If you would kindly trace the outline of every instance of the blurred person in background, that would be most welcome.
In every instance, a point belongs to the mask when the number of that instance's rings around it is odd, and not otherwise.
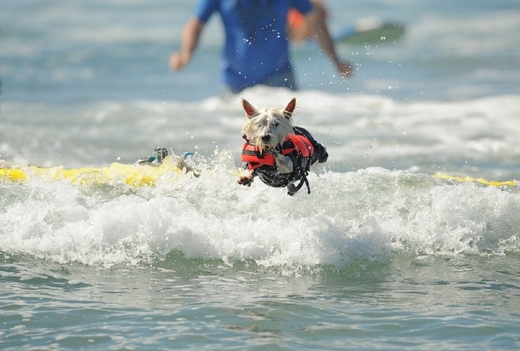
[[[199,42],[200,37],[210,17],[216,13],[220,15],[225,32],[221,78],[225,90],[235,94],[247,88],[257,85],[264,85],[276,87],[285,87],[296,91],[297,87],[289,53],[289,37],[311,35],[315,37],[320,47],[330,60],[338,72],[344,77],[349,76],[353,73],[351,64],[339,58],[325,21],[323,5],[306,0],[200,0],[193,17],[186,24],[182,34],[180,51],[172,54],[170,58],[170,68],[175,72],[182,70],[191,60]],[[298,12],[301,16],[299,25],[288,23],[289,10]]]

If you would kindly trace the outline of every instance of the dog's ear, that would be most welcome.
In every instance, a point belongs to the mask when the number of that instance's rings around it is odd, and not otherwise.
[[[291,118],[292,115],[295,109],[296,105],[296,98],[293,98],[288,104],[285,109],[284,112],[285,112],[284,115],[286,118]]]
[[[258,113],[255,107],[252,106],[248,101],[243,98],[242,99],[242,104],[247,117],[250,118]]]

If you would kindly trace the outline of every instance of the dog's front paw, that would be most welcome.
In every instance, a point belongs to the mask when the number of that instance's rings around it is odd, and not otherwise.
[[[240,176],[238,180],[237,179],[237,183],[242,185],[250,187],[252,182],[253,182],[253,176],[251,175],[243,175],[245,176]]]

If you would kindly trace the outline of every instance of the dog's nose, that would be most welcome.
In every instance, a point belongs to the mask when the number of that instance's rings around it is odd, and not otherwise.
[[[266,135],[262,136],[262,141],[267,142],[270,140],[270,135]]]

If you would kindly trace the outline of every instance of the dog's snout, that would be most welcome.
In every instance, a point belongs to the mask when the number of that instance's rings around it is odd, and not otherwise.
[[[262,136],[262,141],[265,142],[269,142],[271,138],[270,135],[267,134],[267,135]]]

